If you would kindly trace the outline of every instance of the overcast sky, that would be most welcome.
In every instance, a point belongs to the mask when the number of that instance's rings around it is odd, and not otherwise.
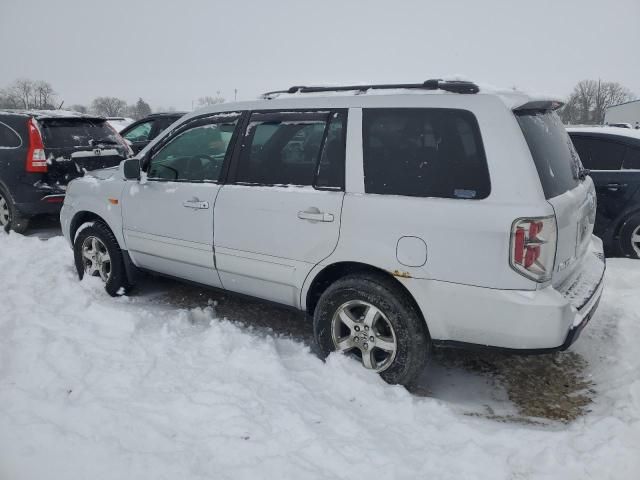
[[[219,92],[230,101],[237,87],[239,99],[253,98],[263,91],[299,84],[370,82],[417,82],[436,76],[459,74],[479,82],[565,96],[580,79],[593,78],[620,82],[640,96],[640,0],[587,0],[525,1],[511,0],[401,1],[269,0],[215,1],[167,0],[145,1],[121,0],[96,1],[84,0],[0,0],[0,89],[20,77],[49,81],[67,105],[90,102],[95,96],[118,96],[131,103],[141,96],[153,106],[190,109],[192,100]]]

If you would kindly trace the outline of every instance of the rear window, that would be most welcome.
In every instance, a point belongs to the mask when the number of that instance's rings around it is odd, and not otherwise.
[[[578,177],[581,166],[580,160],[571,140],[564,127],[558,115],[552,111],[525,111],[516,113],[516,117],[529,147],[537,170],[546,199],[550,199],[576,187],[579,183]]]
[[[488,169],[478,124],[474,115],[469,111],[453,109],[421,108],[399,109],[363,109],[363,145],[365,188],[367,193],[410,196],[467,199],[485,199],[490,194],[490,182]]]
[[[120,138],[105,120],[81,119],[48,119],[39,121],[43,137],[43,141],[46,148],[62,148],[85,147],[91,147],[98,143],[114,144],[120,146],[121,142]]]

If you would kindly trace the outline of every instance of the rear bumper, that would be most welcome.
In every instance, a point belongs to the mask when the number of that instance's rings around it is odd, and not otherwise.
[[[601,241],[593,236],[581,269],[557,289],[552,286],[530,291],[493,289],[425,280],[408,279],[403,282],[414,296],[424,315],[434,343],[443,345],[500,349],[520,353],[546,353],[565,349],[575,342],[596,311],[603,290],[605,263]]]
[[[29,201],[19,202],[15,204],[18,211],[22,216],[30,217],[41,214],[57,214],[60,212],[64,199],[65,195],[63,191],[36,191],[33,195],[29,195],[32,197]]]

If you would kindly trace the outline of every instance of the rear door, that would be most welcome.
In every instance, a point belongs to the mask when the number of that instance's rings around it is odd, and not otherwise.
[[[77,117],[75,118],[50,118],[38,119],[38,123],[42,136],[49,169],[47,181],[65,185],[72,179],[83,175],[85,171],[116,166],[128,155],[128,150],[123,140],[104,119],[99,118]]]
[[[127,249],[136,265],[158,272],[213,286],[220,287],[220,281],[215,269],[213,244],[214,230],[213,207],[219,191],[226,159],[232,150],[235,139],[234,135],[241,113],[229,113],[197,118],[180,126],[152,150],[146,181],[128,183],[123,192],[123,232]]]
[[[216,264],[223,285],[226,289],[294,306],[299,304],[299,291],[306,276],[314,266],[332,253],[338,241],[344,192],[344,170],[346,111],[307,111],[301,112],[289,111],[252,113],[242,140],[241,150],[233,163],[229,183],[220,190],[215,207],[215,240]]]
[[[570,138],[557,114],[550,110],[523,110],[515,113],[528,145],[537,170],[546,199],[552,205],[556,217],[558,238],[552,285],[557,286],[563,283],[581,264],[581,260],[587,251],[595,220],[596,197],[592,179],[581,176],[582,164]]]
[[[574,134],[571,137],[582,162],[585,167],[589,169],[597,191],[598,203],[595,230],[596,234],[603,234],[609,225],[623,214],[630,205],[640,186],[640,147],[635,147],[628,145],[622,139],[618,140],[613,137],[607,137],[591,135]]]

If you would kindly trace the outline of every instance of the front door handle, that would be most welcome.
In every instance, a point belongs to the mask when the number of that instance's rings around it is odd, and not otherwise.
[[[319,222],[332,222],[334,219],[334,215],[329,213],[325,213],[314,207],[313,207],[303,211],[299,211],[297,215],[298,219],[307,220]]]
[[[200,201],[199,199],[195,198],[194,199],[183,202],[183,206],[187,208],[198,209],[208,209],[209,207],[209,202],[205,201]]]

